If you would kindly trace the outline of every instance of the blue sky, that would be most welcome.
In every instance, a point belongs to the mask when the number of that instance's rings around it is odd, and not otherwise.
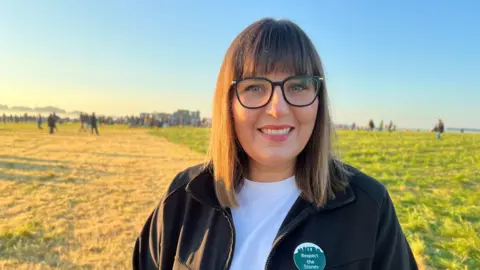
[[[264,17],[285,18],[293,20],[306,31],[316,46],[324,63],[333,116],[336,122],[366,124],[368,119],[394,121],[400,127],[431,128],[438,117],[442,118],[448,127],[480,127],[480,2],[472,1],[322,1],[163,1],[6,1],[0,2],[0,104],[35,106],[53,105],[70,110],[78,109],[117,115],[156,111],[172,112],[178,108],[200,110],[203,116],[210,116],[212,97],[219,69],[226,50],[235,36],[251,23]]]

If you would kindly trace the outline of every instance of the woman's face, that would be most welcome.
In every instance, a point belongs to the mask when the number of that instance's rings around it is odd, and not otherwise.
[[[298,154],[303,150],[311,135],[314,127],[318,108],[318,97],[311,105],[304,107],[295,107],[288,104],[282,94],[280,86],[276,86],[272,97],[270,101],[266,106],[256,109],[247,109],[242,106],[235,95],[233,95],[232,106],[235,132],[238,139],[244,150],[254,162],[266,166],[290,165],[295,161]],[[293,74],[273,73],[263,76],[274,82],[281,81]]]

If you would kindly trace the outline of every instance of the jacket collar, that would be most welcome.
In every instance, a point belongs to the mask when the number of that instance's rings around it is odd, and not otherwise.
[[[196,173],[196,176],[192,177],[186,187],[187,192],[191,194],[193,198],[202,203],[212,206],[216,208],[222,208],[217,198],[215,190],[213,172],[212,174],[212,169],[209,165],[200,171]]]
[[[221,207],[216,195],[213,176],[211,167],[207,166],[195,174],[187,184],[186,189],[192,196],[194,198],[200,202],[220,209]],[[321,207],[319,207],[300,196],[292,208],[292,212],[300,211],[306,208],[311,208],[316,211],[332,210],[341,207],[354,201],[355,199],[355,195],[351,186],[347,186],[343,192],[337,192],[334,199],[329,199],[326,204]]]

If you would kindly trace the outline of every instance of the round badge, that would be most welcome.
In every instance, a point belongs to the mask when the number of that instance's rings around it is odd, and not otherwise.
[[[315,244],[311,243],[302,243],[295,249],[294,254],[294,260],[296,267],[300,270],[323,270],[326,265],[326,259],[325,255],[323,251],[320,247]]]

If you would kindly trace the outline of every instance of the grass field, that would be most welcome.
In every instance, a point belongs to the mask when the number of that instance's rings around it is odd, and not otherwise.
[[[0,125],[0,269],[129,269],[133,242],[148,215],[158,202],[163,191],[175,174],[186,167],[202,161],[208,141],[208,129],[174,128],[153,130],[118,127],[101,127],[99,137],[77,131],[78,125],[61,125],[59,133],[52,136],[36,129],[34,125]],[[417,257],[431,269],[480,269],[480,143],[480,134],[447,134],[438,142],[431,133],[374,133],[339,131],[338,147],[345,161],[357,167],[386,184],[394,200],[399,218]]]
[[[186,147],[175,145],[161,138],[149,135],[145,129],[111,128],[100,128],[101,137],[77,131],[78,126],[60,125],[60,132],[52,136],[45,131],[37,131],[34,126],[0,124],[0,269],[131,269],[131,256],[135,239],[147,217],[159,201],[163,191],[175,174],[186,167],[202,161],[202,155],[190,150]]]
[[[386,185],[394,201],[400,221],[417,258],[422,261],[426,268],[441,269],[480,269],[480,134],[445,134],[439,142],[433,133],[407,132],[363,132],[339,131],[336,146],[343,160],[371,175]],[[209,129],[180,128],[156,130],[152,133],[166,138],[172,142],[183,144],[200,153],[206,153]]]

